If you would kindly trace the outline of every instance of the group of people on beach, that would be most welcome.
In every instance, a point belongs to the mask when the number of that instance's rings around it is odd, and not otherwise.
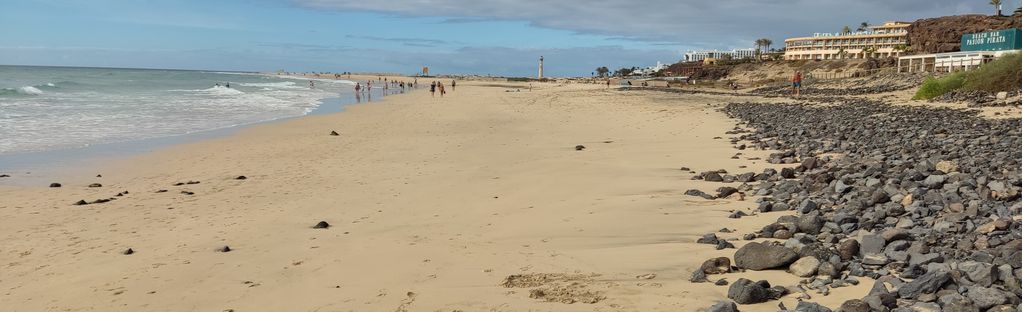
[[[441,82],[437,81],[433,81],[430,86],[430,90],[431,96],[435,97],[437,92],[439,92],[442,98],[446,93],[445,85]],[[456,81],[452,79],[450,86],[453,93],[456,87]]]

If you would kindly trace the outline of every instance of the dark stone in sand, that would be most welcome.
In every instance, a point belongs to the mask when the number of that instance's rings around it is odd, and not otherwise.
[[[720,241],[717,236],[713,233],[704,234],[701,238],[697,239],[696,243],[703,244],[711,244],[716,245]]]
[[[188,195],[194,195],[194,192],[188,191],[182,191],[181,194]]]
[[[128,248],[121,253],[124,255],[130,255],[135,253],[135,252],[132,248]]]
[[[737,305],[733,302],[729,301],[721,301],[708,308],[705,312],[739,312]]]
[[[690,282],[695,283],[703,283],[708,282],[707,275],[701,270],[697,270],[692,273],[692,274],[689,280]]]
[[[739,304],[752,304],[765,302],[770,299],[771,294],[768,289],[770,285],[764,281],[758,282],[754,282],[744,278],[740,278],[731,284],[728,291],[728,298],[733,300]]]
[[[332,136],[340,136],[338,135],[340,134],[335,131],[331,131],[330,134]]]
[[[158,193],[163,193],[168,192],[168,190],[162,189],[155,192]]]
[[[727,280],[722,278],[713,283],[718,286],[724,286],[729,284]]]
[[[701,266],[700,270],[707,274],[716,274],[731,273],[731,262],[729,258],[725,257],[719,257],[706,260]]]
[[[575,148],[576,151],[581,151],[585,149],[586,147],[583,145],[576,145]]]
[[[0,178],[7,178],[11,176],[7,174],[0,174]]]
[[[88,202],[84,200],[80,200],[73,205],[88,205]]]
[[[739,192],[739,190],[733,187],[721,187],[717,189],[718,194],[715,196],[718,198],[724,198]]]
[[[794,311],[801,312],[832,312],[832,310],[828,308],[817,303],[810,302],[806,301],[800,301],[797,305]]]
[[[63,186],[59,183],[51,183],[49,186],[49,187],[54,188],[59,188]]]
[[[97,174],[96,176],[97,178],[101,178],[103,176],[101,174]]]
[[[111,199],[98,199],[94,201],[93,204],[99,204],[106,203],[111,201]]]
[[[703,175],[703,179],[706,181],[713,182],[723,182],[723,178],[719,173],[715,172],[708,172]]]
[[[196,181],[189,181],[185,183],[188,185],[200,184],[202,182]]]
[[[733,244],[725,240],[719,240],[717,244],[716,245],[716,250],[730,249],[734,249],[735,247]]]
[[[218,252],[230,252],[233,250],[230,247],[225,245],[225,246],[222,247],[217,249]]]
[[[248,177],[241,175],[243,176],[239,176],[234,179],[238,180],[246,180],[247,178]]]
[[[752,242],[747,244],[738,250],[734,256],[736,266],[743,268],[754,270],[763,270],[783,267],[788,265],[798,259],[798,255],[792,250],[782,246],[771,245],[763,243]]]
[[[315,229],[326,229],[330,227],[331,226],[328,222],[324,221],[321,221],[312,227]]]
[[[102,184],[98,183],[95,183],[88,185],[88,187],[93,188],[97,188],[102,187]]]

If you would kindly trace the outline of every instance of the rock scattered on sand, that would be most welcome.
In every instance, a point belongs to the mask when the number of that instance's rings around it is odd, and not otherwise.
[[[740,312],[737,306],[734,302],[730,301],[721,301],[708,308],[705,312]]]
[[[11,175],[5,174],[0,174],[0,178],[9,178],[10,176]]]
[[[62,184],[58,183],[52,183],[48,186],[51,188],[58,188],[62,187]]]
[[[97,188],[102,187],[102,184],[98,183],[93,183],[89,185],[88,186],[88,187],[93,188]]]
[[[101,174],[97,174],[96,177],[98,178],[102,178],[102,175]]]
[[[158,190],[154,193],[165,193],[169,191],[165,189],[160,189],[162,190]]]
[[[586,147],[583,145],[576,145],[575,148],[576,151],[581,151],[585,149]]]
[[[230,252],[233,250],[230,247],[225,245],[226,246],[221,247],[216,250],[218,252],[222,252],[227,253],[225,252]]]
[[[732,271],[730,258],[724,257],[719,257],[706,260],[701,266],[700,270],[706,274],[720,274],[729,273]]]
[[[243,176],[239,176],[234,179],[238,180],[246,180],[247,178],[246,176],[242,175]]]
[[[121,253],[124,255],[131,255],[135,253],[135,252],[132,248],[128,248]]]
[[[181,194],[188,195],[193,195],[196,193],[189,191],[181,191]]]
[[[326,229],[328,228],[332,226],[328,223],[329,222],[324,221],[321,221],[312,227],[315,229]]]
[[[764,243],[753,242],[745,245],[736,252],[734,256],[736,266],[747,269],[756,270],[764,270],[785,267],[798,259],[798,254],[786,247]]]
[[[90,204],[86,201],[84,200],[80,200],[73,205],[79,205],[79,206],[83,205],[87,205]]]
[[[339,133],[335,131],[331,131],[329,135],[334,136],[339,136]]]

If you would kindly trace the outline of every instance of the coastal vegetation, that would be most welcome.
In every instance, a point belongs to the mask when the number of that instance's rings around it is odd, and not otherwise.
[[[990,92],[1010,91],[1022,88],[1022,54],[1015,53],[1004,56],[973,71],[955,73],[940,78],[932,77],[927,78],[917,92],[913,99],[931,99],[955,90]]]
[[[1002,1],[1000,0],[991,0],[989,4],[994,6],[996,11],[996,16],[1002,16],[1001,5],[1002,5]]]

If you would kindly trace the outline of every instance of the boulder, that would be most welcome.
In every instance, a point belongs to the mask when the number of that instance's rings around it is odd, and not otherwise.
[[[744,278],[740,278],[731,284],[728,291],[728,298],[739,304],[751,304],[765,302],[770,299],[769,298],[768,285],[764,285]]]
[[[797,260],[798,256],[795,252],[790,249],[781,246],[765,244],[766,243],[751,242],[739,249],[734,256],[736,266],[747,269],[756,270],[764,270],[782,267],[786,266]]]
[[[803,277],[807,277],[812,276],[816,274],[817,270],[821,263],[817,258],[811,256],[807,256],[797,260],[789,266],[789,272],[796,276]]]

